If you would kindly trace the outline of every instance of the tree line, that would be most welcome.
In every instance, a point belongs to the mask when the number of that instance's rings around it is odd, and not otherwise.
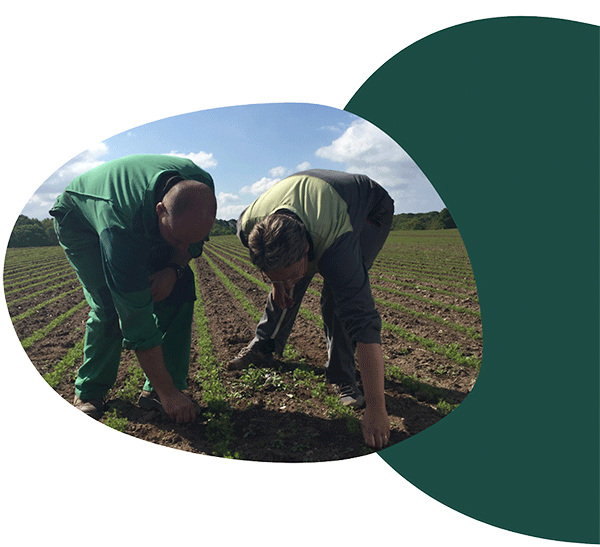
[[[24,215],[19,215],[9,239],[8,247],[34,247],[53,246],[58,245],[58,240],[54,230],[53,219],[47,218],[41,221],[37,219],[28,217]]]
[[[23,215],[19,215],[9,239],[8,247],[38,247],[59,245],[54,229],[52,218],[40,220]],[[392,230],[435,230],[457,228],[448,210],[445,208],[439,212],[417,213],[403,213],[394,216]],[[217,219],[209,236],[235,234],[237,220],[223,220]]]

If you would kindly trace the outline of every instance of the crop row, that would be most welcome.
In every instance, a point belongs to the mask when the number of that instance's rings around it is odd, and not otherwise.
[[[466,333],[477,340],[482,336],[476,327],[463,325],[445,320],[441,317],[425,311],[418,311],[385,298],[377,298],[376,301],[378,305],[395,309],[407,314],[436,322],[455,330]],[[206,251],[214,253],[232,268],[262,288],[268,291],[268,286],[259,279],[247,271],[248,267],[253,269],[249,260],[241,257],[240,253],[230,251],[228,247],[209,244]],[[453,310],[461,314],[468,314],[480,319],[480,313],[478,309],[471,309],[445,302],[441,302],[417,295],[406,293],[387,287],[379,285],[374,280],[371,287],[384,293],[391,293],[440,308]],[[478,368],[478,360],[468,359],[467,362]],[[320,277],[316,276],[312,286],[322,284]],[[309,288],[307,293],[319,296],[319,292],[314,289]],[[426,342],[427,348],[436,346]],[[452,354],[456,354],[454,345],[453,346]],[[402,336],[409,336],[403,330]],[[385,324],[383,328],[391,328]],[[448,293],[454,297],[459,296]],[[220,254],[216,253],[218,248]]]
[[[420,379],[415,375],[408,374],[402,370],[402,367],[396,364],[386,363],[386,376],[390,381],[399,380],[408,392],[423,397],[431,403],[435,404],[440,415],[444,415],[456,406],[456,402],[448,397],[448,390],[440,386],[437,386],[435,381],[425,380]],[[460,354],[459,348],[455,344],[444,347],[405,331],[394,325],[384,323],[384,329],[389,330],[404,337],[408,340],[419,343],[435,354],[443,354],[444,358],[449,359],[468,367],[478,367],[479,363],[478,359],[469,359]],[[260,286],[262,282],[256,278],[252,279],[251,275],[226,259],[214,253],[215,259],[220,260],[223,264],[228,266],[234,271],[241,274]],[[315,314],[307,309],[305,316],[314,322]],[[213,254],[212,249],[207,249],[205,256]],[[231,279],[235,276],[231,275],[227,278],[231,286]],[[447,370],[455,367],[446,365]],[[442,366],[436,370],[440,373]],[[221,272],[221,276],[228,277]],[[211,264],[215,264],[211,259]],[[455,369],[452,373],[457,373]]]
[[[229,448],[232,441],[232,416],[234,409],[244,408],[246,398],[258,391],[277,392],[288,397],[294,397],[289,392],[294,390],[289,383],[302,384],[310,393],[313,404],[316,399],[329,408],[329,418],[344,418],[349,428],[356,434],[359,429],[356,417],[327,392],[324,379],[303,367],[296,367],[290,372],[278,372],[269,367],[252,366],[235,378],[229,378],[226,382],[223,377],[224,363],[220,363],[214,357],[201,294],[196,303],[196,317],[198,340],[199,353],[203,359],[196,378],[201,382],[203,397],[208,407],[208,434],[216,438],[214,455],[223,455],[227,457],[240,457],[240,451],[231,452]],[[206,253],[200,263],[206,263],[223,286],[248,314],[255,323],[263,313],[219,267]],[[290,363],[299,361],[299,352],[289,343],[284,354],[284,362]],[[257,279],[252,279],[259,285],[268,290],[267,285]],[[284,409],[286,405],[277,402],[273,404],[275,408]],[[253,434],[248,429],[244,435]],[[312,404],[310,400],[303,403],[307,405]],[[245,277],[252,278],[246,273]]]
[[[364,454],[359,425],[360,412],[342,407],[324,378],[323,365],[326,359],[319,302],[322,280],[318,274],[310,285],[284,355],[271,367],[252,366],[243,372],[229,372],[225,363],[252,339],[254,326],[261,316],[269,285],[265,283],[235,236],[217,236],[207,243],[203,256],[193,261],[198,299],[194,307],[193,360],[190,366],[190,390],[199,406],[199,422],[185,430],[177,426],[148,422],[135,403],[145,377],[131,352],[124,352],[117,382],[107,397],[111,403],[103,422],[119,430],[163,444],[176,443],[179,448],[222,456],[255,459],[257,451],[277,461],[317,461]],[[386,397],[396,442],[439,420],[464,399],[475,381],[482,360],[481,321],[472,274],[468,268],[468,259],[454,236],[411,239],[404,237],[389,240],[372,269],[371,279],[374,297],[382,318],[386,376]],[[5,295],[13,324],[30,359],[49,384],[66,399],[72,398],[74,376],[82,358],[84,325],[87,309],[82,291],[60,247],[31,250],[9,249],[4,268]],[[439,262],[451,261],[466,279],[462,285],[450,286],[433,275],[444,278],[444,268],[430,267],[425,279],[398,273],[398,263],[387,259],[401,240],[416,251],[426,242],[428,255],[439,254]],[[321,449],[315,449],[315,435],[319,435]]]
[[[479,368],[480,360],[475,357],[462,355],[458,343],[441,344],[427,338],[414,335],[407,330],[392,324],[384,322],[383,328],[391,331],[411,341],[417,342],[430,351],[445,355],[459,364]],[[268,290],[268,286],[262,281],[247,271],[249,261],[239,258],[232,261],[225,257],[222,250],[219,254],[214,245],[209,244],[206,248],[207,254],[216,256],[233,270],[245,277],[263,289]],[[433,321],[447,326],[451,324],[439,317],[423,312],[419,312],[396,304],[388,300],[379,298],[377,302],[380,306],[392,308],[401,312]],[[471,314],[480,318],[479,312],[456,306],[436,302],[409,295],[411,299],[421,300],[446,308],[453,308],[461,313]],[[457,324],[452,324],[455,330],[464,332],[472,338],[478,339],[482,336],[473,327],[467,327]],[[306,316],[310,313],[310,318],[321,326],[320,319],[316,316],[314,306],[310,309],[304,306],[300,310],[304,310]],[[307,293],[319,297],[319,292],[309,287]],[[315,285],[319,284],[321,280],[315,279]]]
[[[380,306],[393,308],[407,314],[428,319],[467,333],[475,339],[481,336],[475,327],[465,327],[457,323],[452,323],[430,313],[416,310],[384,298],[378,298],[377,302]],[[264,290],[268,290],[267,285],[262,281],[247,271],[251,266],[248,260],[242,257],[243,250],[237,248],[234,252],[224,249],[233,248],[230,237],[225,246],[218,247],[210,244],[206,245],[207,251],[216,253],[217,248],[221,248],[221,253],[225,253],[234,258],[236,262],[241,263],[245,266],[245,270],[234,264],[222,255],[218,256],[236,270]],[[398,295],[446,309],[452,309],[458,312],[480,316],[478,311],[422,297],[379,285],[375,282],[372,287],[379,291]],[[32,296],[60,287],[68,282],[73,274],[67,274],[69,280],[55,283],[49,286],[47,279],[51,279],[55,275],[51,272],[44,276],[45,281],[37,281],[39,276],[34,276],[29,279],[34,282],[29,284],[29,289],[42,285],[47,287],[38,291],[33,291]],[[39,309],[59,299],[61,297],[54,297],[46,301],[41,302],[12,318],[14,323],[34,313]],[[29,295],[22,295],[17,298],[8,298],[20,290],[16,289],[8,289],[6,294],[9,305],[27,299]],[[389,328],[407,337],[407,331],[385,324],[383,328]],[[310,317],[320,325],[320,321],[317,315],[311,313]],[[310,288],[308,294],[319,295],[314,289]],[[435,344],[425,343],[425,347],[435,347]],[[306,316],[309,312],[305,307],[302,311]],[[457,296],[450,293],[445,293],[451,296]],[[6,287],[12,287],[9,282]],[[321,282],[317,276],[317,283]],[[467,362],[473,362],[472,358]]]
[[[429,266],[423,261],[418,261],[414,267],[409,268],[402,256],[402,240],[395,238],[393,231],[371,269],[372,275],[378,275],[390,280],[410,286],[424,286],[433,284],[438,287],[442,283],[449,286],[453,286],[462,291],[457,296],[468,292],[471,296],[476,293],[475,284],[471,267],[465,252],[463,251],[456,260],[460,262],[460,268],[447,265],[445,258],[447,251],[437,253],[437,259],[433,257]],[[219,238],[219,244],[211,243],[211,244],[229,254],[243,260],[248,254],[241,246],[235,237]],[[400,281],[400,277],[413,277],[413,282]],[[443,293],[443,289],[437,288],[433,290]]]
[[[471,294],[465,295],[465,293],[458,293],[434,287],[426,287],[425,285],[417,283],[409,283],[397,280],[395,275],[386,275],[377,260],[371,271],[373,288],[377,286],[375,284],[378,278],[393,284],[415,289],[417,291],[421,291],[425,290],[443,295],[449,296],[455,299],[463,299],[467,297],[474,302],[477,302],[477,298]],[[240,249],[241,246],[233,244],[229,240],[229,244],[209,244],[207,248],[212,249],[233,258],[238,262],[247,265],[252,265],[247,257],[247,251]],[[387,270],[395,274],[400,270],[396,265],[396,268],[387,268]],[[405,293],[407,297],[412,297],[418,300],[422,298],[421,296],[414,296]],[[386,288],[376,287],[382,290],[391,290]],[[445,306],[444,302],[439,305]],[[318,282],[319,278],[317,275],[316,279]],[[476,315],[480,314],[477,310]]]
[[[37,269],[53,263],[67,262],[63,250],[59,247],[43,247],[41,248],[8,248],[5,256],[4,275],[5,279],[11,275],[31,269]]]

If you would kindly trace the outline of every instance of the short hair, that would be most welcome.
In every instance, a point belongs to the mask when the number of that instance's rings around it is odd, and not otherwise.
[[[305,225],[296,217],[280,212],[276,212],[266,217],[252,228],[248,237],[248,244],[251,262],[262,271],[269,271],[287,267],[299,261],[306,251],[308,240]]]

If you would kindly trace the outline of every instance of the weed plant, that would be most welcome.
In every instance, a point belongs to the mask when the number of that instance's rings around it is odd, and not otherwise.
[[[129,366],[127,372],[127,376],[125,381],[123,387],[118,390],[118,395],[125,401],[131,403],[135,403],[142,388],[145,381],[145,376],[143,371],[136,363]]]
[[[124,432],[129,422],[128,422],[127,418],[121,416],[117,409],[114,408],[104,414],[103,421],[104,424],[120,432]]]

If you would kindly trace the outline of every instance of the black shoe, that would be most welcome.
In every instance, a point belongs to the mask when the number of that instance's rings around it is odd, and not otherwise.
[[[254,349],[249,346],[242,349],[237,356],[228,363],[228,370],[241,370],[246,368],[251,364],[259,366],[264,365],[268,365],[272,363],[273,358],[271,354],[266,354],[257,349]]]
[[[365,405],[365,399],[362,392],[356,383],[340,383],[338,384],[333,384],[334,389],[338,395],[340,402],[344,405],[359,409]]]

